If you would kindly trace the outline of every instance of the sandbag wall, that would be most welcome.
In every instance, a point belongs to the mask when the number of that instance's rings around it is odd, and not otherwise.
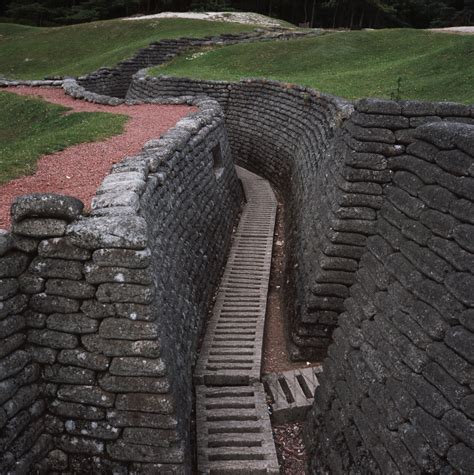
[[[19,236],[15,239],[10,232],[0,231],[0,455],[0,473],[6,473],[10,470],[15,470],[19,473],[27,473],[30,467],[45,456],[52,447],[51,437],[43,433],[46,408],[45,396],[41,394],[40,377],[40,367],[26,347],[26,338],[27,328],[36,326],[38,319],[34,312],[28,311],[28,296],[25,291],[28,284],[28,276],[24,274],[30,262],[29,253],[35,242]]]
[[[292,38],[317,35],[317,32],[306,32],[286,30],[281,28],[267,28],[236,34],[222,34],[214,37],[165,39],[155,42],[140,50],[132,57],[122,61],[113,67],[103,67],[92,73],[78,78],[78,83],[90,92],[124,99],[134,74],[141,69],[166,63],[182,52],[196,48],[202,48],[216,46],[222,46],[266,40],[286,40]]]
[[[208,100],[199,102],[200,111],[184,119],[163,138],[148,143],[140,154],[115,165],[93,199],[91,215],[82,215],[82,203],[72,198],[55,195],[28,195],[18,199],[12,208],[12,232],[0,234],[1,304],[0,417],[1,473],[61,472],[84,473],[188,473],[192,464],[191,437],[192,383],[191,374],[199,334],[219,280],[242,201],[242,191],[233,166],[221,111],[216,103]]]
[[[135,75],[127,95],[128,100],[170,99],[179,95],[183,98],[205,95],[218,99],[224,110],[234,158],[237,162],[269,179],[279,192],[285,204],[286,252],[288,281],[285,288],[287,313],[292,344],[292,354],[295,359],[320,358],[326,350],[351,285],[368,237],[374,233],[376,214],[383,201],[383,187],[391,181],[393,172],[388,165],[389,158],[404,154],[407,145],[411,143],[413,129],[424,123],[434,121],[472,121],[472,108],[458,104],[406,101],[402,103],[369,99],[358,101],[355,114],[350,103],[307,88],[260,79],[242,81],[235,83],[166,77],[148,77],[144,71]]]
[[[420,126],[413,135],[415,139],[407,148],[406,153],[388,160],[389,167],[394,173],[392,182],[384,191],[384,203],[377,215],[376,234],[369,239],[352,287],[326,360],[308,426],[307,442],[310,449],[310,473],[349,473],[448,473],[471,474],[474,470],[474,125],[438,122]],[[425,103],[424,108],[436,107]]]

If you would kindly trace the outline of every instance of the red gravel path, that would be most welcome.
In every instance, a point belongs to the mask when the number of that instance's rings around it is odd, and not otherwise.
[[[177,121],[197,109],[187,106],[145,104],[134,106],[109,106],[93,104],[73,99],[65,94],[62,89],[51,88],[14,87],[7,90],[18,94],[41,97],[49,102],[63,105],[72,108],[72,112],[110,112],[128,115],[130,118],[125,125],[124,133],[99,142],[86,143],[72,146],[60,152],[43,156],[37,163],[37,170],[34,175],[18,178],[0,186],[0,228],[8,228],[10,224],[10,207],[15,197],[25,194],[37,192],[51,192],[73,196],[80,199],[88,208],[96,190],[114,163],[120,162],[124,157],[137,154],[148,140],[158,137],[175,125]]]

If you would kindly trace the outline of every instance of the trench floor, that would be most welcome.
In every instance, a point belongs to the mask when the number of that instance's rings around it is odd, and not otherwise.
[[[273,240],[277,207],[277,201],[269,183],[262,178],[244,169],[237,167],[238,174],[242,182],[247,200],[236,232],[214,308],[203,342],[195,372],[198,473],[240,474],[279,473],[279,468],[272,431],[265,392],[261,379],[263,337],[272,255]]]

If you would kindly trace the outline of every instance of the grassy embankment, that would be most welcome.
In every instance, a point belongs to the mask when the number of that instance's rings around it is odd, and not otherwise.
[[[446,100],[474,104],[474,36],[451,35],[417,30],[399,29],[395,30],[361,31],[332,33],[317,37],[290,41],[246,44],[217,48],[191,59],[191,55],[182,55],[168,64],[153,69],[151,74],[162,74],[206,79],[237,80],[246,77],[263,77],[310,86],[324,92],[352,99],[367,97],[389,98],[394,95],[404,99],[416,99],[437,101]],[[398,78],[401,78],[401,88],[398,95]]]
[[[99,140],[121,133],[128,118],[123,115],[104,113],[93,113],[85,112],[65,114],[69,109],[65,107],[48,103],[40,99],[19,96],[15,94],[0,91],[0,184],[20,176],[33,173],[36,167],[37,160],[43,155],[62,150],[72,145]]]
[[[113,66],[118,62],[131,56],[139,49],[154,41],[185,36],[192,37],[201,37],[226,33],[237,33],[253,30],[256,26],[231,23],[181,19],[163,19],[134,21],[114,20],[51,28],[42,28],[0,23],[0,76],[24,79],[41,79],[46,76],[57,75],[79,75],[88,73],[102,66]]]

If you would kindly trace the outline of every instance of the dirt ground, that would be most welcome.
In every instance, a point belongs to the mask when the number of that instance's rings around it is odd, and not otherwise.
[[[311,366],[317,366],[315,362],[294,362],[290,360],[287,345],[287,332],[284,318],[283,297],[285,240],[283,220],[284,214],[283,204],[279,201],[275,232],[267,308],[263,356],[262,373],[281,372]],[[273,433],[282,475],[301,475],[305,473],[306,459],[306,452],[303,437],[303,422],[280,425],[273,425]]]

